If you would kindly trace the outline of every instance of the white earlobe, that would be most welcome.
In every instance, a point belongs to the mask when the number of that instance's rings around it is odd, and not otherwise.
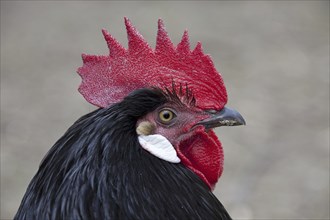
[[[173,163],[180,163],[180,159],[177,155],[177,153],[172,144],[163,136],[158,134],[153,134],[155,135],[146,135],[148,136],[140,135],[138,138],[140,144],[141,144],[142,148],[146,150],[155,156],[166,161]]]

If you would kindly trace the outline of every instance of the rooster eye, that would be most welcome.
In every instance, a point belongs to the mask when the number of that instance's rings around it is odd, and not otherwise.
[[[176,116],[176,114],[172,111],[168,109],[164,109],[160,111],[159,114],[159,118],[160,122],[167,124],[171,122]]]

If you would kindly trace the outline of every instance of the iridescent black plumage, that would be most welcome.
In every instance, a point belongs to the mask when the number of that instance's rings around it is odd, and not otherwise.
[[[112,219],[153,219],[230,219],[228,213],[202,180],[194,173],[183,165],[166,162],[150,154],[140,147],[135,129],[137,120],[142,116],[169,101],[169,96],[157,89],[140,89],[127,96],[123,101],[104,109],[99,109],[80,118],[51,149],[42,162],[37,173],[31,182],[23,199],[15,219]]]

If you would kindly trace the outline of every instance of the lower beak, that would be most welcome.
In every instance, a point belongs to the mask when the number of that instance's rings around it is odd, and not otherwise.
[[[210,115],[210,117],[201,121],[196,124],[198,125],[202,125],[207,129],[223,126],[232,126],[245,125],[246,123],[244,119],[239,112],[236,111],[236,110],[225,107],[220,111],[215,113],[209,113]]]

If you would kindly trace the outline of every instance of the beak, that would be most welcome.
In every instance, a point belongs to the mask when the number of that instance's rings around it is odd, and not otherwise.
[[[196,124],[198,125],[202,125],[207,129],[223,126],[231,126],[246,125],[246,123],[244,119],[239,112],[236,111],[236,110],[225,107],[221,110],[221,111],[213,113],[209,113],[210,117],[201,121]]]

